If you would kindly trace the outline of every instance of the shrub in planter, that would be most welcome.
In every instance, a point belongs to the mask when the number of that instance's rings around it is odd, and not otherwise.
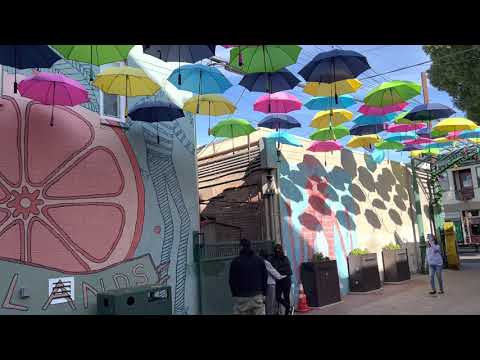
[[[381,288],[380,276],[378,266],[377,257],[376,253],[371,253],[366,249],[363,250],[359,249],[354,249],[347,258],[349,273],[350,292],[367,292]]]
[[[322,253],[315,253],[310,262],[301,263],[301,281],[303,285],[307,299],[308,305],[312,307],[319,307],[338,302],[341,300],[337,265],[335,260],[331,260],[327,257],[324,257]]]
[[[405,281],[410,279],[411,277],[408,260],[408,255],[407,248],[403,249],[397,244],[391,243],[384,247],[382,251],[382,255],[384,274],[384,282],[389,283],[393,283]]]

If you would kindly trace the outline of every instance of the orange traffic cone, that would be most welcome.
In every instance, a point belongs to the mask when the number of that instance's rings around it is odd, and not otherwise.
[[[299,312],[307,312],[311,310],[308,305],[306,296],[304,292],[303,286],[300,282],[299,289],[299,295],[297,307],[296,311]]]

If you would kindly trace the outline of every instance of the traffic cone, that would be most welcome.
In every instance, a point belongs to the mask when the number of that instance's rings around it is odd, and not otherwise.
[[[303,286],[300,282],[299,289],[299,295],[297,307],[296,311],[299,312],[306,312],[310,311],[310,309],[307,303],[307,299],[305,294],[304,291]]]

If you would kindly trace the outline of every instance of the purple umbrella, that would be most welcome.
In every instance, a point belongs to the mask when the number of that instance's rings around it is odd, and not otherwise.
[[[19,83],[18,90],[22,96],[38,101],[42,104],[47,105],[52,105],[52,112],[50,125],[53,126],[53,114],[55,105],[73,106],[81,104],[89,101],[88,93],[82,85],[78,82],[61,74],[43,72],[39,72],[28,78],[23,80]]]

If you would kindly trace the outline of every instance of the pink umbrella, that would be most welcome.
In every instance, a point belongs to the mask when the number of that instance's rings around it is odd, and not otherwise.
[[[314,141],[307,150],[309,151],[316,152],[322,152],[337,151],[342,149],[343,148],[341,144],[340,144],[336,141]]]
[[[459,137],[459,135],[464,131],[452,131],[454,132],[449,132],[448,137],[447,135],[447,139],[452,140],[462,140]]]
[[[433,142],[431,139],[422,137],[419,137],[419,138],[411,140],[409,140],[402,143],[405,145],[414,145],[429,144]]]
[[[386,115],[393,112],[401,111],[409,104],[405,102],[388,106],[381,107],[377,107],[371,106],[365,104],[360,107],[358,111],[359,112],[365,115],[370,116],[381,116]]]
[[[386,131],[389,132],[393,133],[408,132],[414,130],[418,130],[426,127],[426,124],[422,123],[415,123],[413,124],[398,124],[392,125],[387,127]]]
[[[53,126],[53,114],[55,105],[72,106],[84,103],[89,101],[88,93],[82,85],[78,82],[61,74],[43,72],[39,72],[34,75],[21,81],[19,84],[18,89],[22,96],[38,101],[42,104],[47,105],[52,105],[52,112],[50,125]]]
[[[302,102],[291,94],[284,92],[276,92],[278,93],[264,95],[257,99],[254,104],[254,111],[259,111],[265,113],[286,113],[297,110],[300,110],[302,106]]]

